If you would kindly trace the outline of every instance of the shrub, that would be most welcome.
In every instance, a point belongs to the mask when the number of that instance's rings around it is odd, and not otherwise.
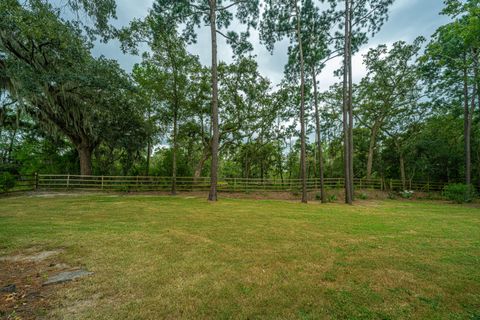
[[[396,198],[396,196],[394,192],[388,192],[388,199],[395,200]]]
[[[430,192],[426,195],[425,199],[432,200],[442,200],[444,199],[441,193],[439,192]]]
[[[458,203],[466,203],[470,202],[474,199],[475,195],[475,189],[473,185],[470,185],[458,183],[456,184],[450,184],[444,187],[443,192],[443,196],[449,200]]]
[[[16,181],[14,176],[7,172],[3,172],[1,173],[0,174],[0,189],[2,192],[6,192],[13,188],[15,185],[15,183]]]
[[[330,195],[328,197],[328,202],[335,202],[337,200],[337,196],[334,194]]]
[[[362,192],[363,193],[358,194],[358,198],[362,200],[366,200],[368,199],[368,195],[367,194]]]
[[[405,199],[411,199],[414,193],[414,191],[412,190],[405,190],[400,192],[401,197]]]

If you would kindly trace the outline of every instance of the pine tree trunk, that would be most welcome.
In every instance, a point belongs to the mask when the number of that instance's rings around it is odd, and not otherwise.
[[[210,18],[211,40],[212,62],[211,70],[212,74],[212,91],[211,112],[212,132],[211,155],[211,166],[210,189],[208,200],[211,201],[217,201],[218,162],[219,136],[218,103],[218,81],[217,58],[216,12],[216,0],[210,0]]]
[[[148,135],[147,140],[147,153],[146,162],[145,175],[149,177],[150,163],[152,149],[152,145],[151,143],[152,139],[151,137],[152,133],[150,132],[151,128],[151,117],[150,106],[147,110],[147,122],[149,125]]]
[[[301,86],[300,122],[301,126],[301,153],[300,162],[301,172],[302,194],[302,202],[307,204],[307,196],[306,173],[306,144],[305,115],[305,78],[304,61],[302,41],[301,34],[301,26],[299,12],[297,4],[295,2],[295,7],[297,26],[297,39],[299,47],[300,59]]]
[[[473,60],[474,76],[475,82],[474,80],[474,85],[476,89],[477,99],[477,104],[480,109],[480,81],[478,69],[479,65],[479,56],[478,49],[476,48],[474,49],[473,50]],[[475,99],[473,99],[472,104],[472,117],[475,110]],[[480,183],[480,178],[478,181],[479,185]]]
[[[468,83],[468,71],[466,67],[464,69],[464,143],[465,165],[465,183],[470,186],[471,182],[471,150],[470,145],[471,127],[469,107]]]
[[[349,0],[345,0],[345,17],[344,54],[343,77],[343,124],[344,146],[344,165],[345,187],[345,201],[348,205],[353,203],[351,185],[352,178],[350,174],[350,151],[349,108],[349,65],[350,67],[349,58],[349,37],[350,33],[349,29],[350,23],[350,15]]]
[[[177,123],[178,119],[177,112],[177,107],[175,104],[175,107],[173,119],[173,140],[172,161],[172,178],[171,193],[172,195],[176,195],[177,189],[177,151],[178,147],[177,142]]]
[[[477,93],[476,92],[476,85],[475,82],[472,86],[471,104],[470,107],[468,123],[469,131],[469,139],[471,140],[472,131],[473,117],[475,110],[475,102]],[[471,147],[471,141],[470,143],[469,157],[470,165],[470,169],[469,167],[470,173],[470,184],[472,183],[471,178],[471,169],[472,171],[471,164],[471,152],[472,154]]]
[[[319,170],[320,188],[321,189],[320,194],[322,203],[326,203],[326,195],[324,185],[324,167],[321,133],[320,116],[319,112],[318,99],[318,95],[316,77],[316,73],[314,68],[312,68],[312,75],[314,90],[314,101],[315,111],[316,133],[317,146],[318,160],[319,164],[318,165]]]
[[[373,125],[370,137],[368,154],[367,163],[367,170],[366,179],[370,179],[371,178],[373,163],[374,152],[376,144],[376,138],[378,133],[379,127],[378,123],[376,121],[374,125]]]
[[[277,159],[278,165],[278,172],[280,175],[280,177],[282,185],[282,187],[284,182],[283,169],[282,152],[283,151],[278,140],[279,139],[277,136],[277,140],[278,146],[279,151]]]
[[[354,197],[354,177],[353,160],[354,156],[353,133],[353,127],[354,123],[353,114],[353,84],[352,61],[352,7],[350,6],[349,22],[348,39],[348,76],[349,82],[348,86],[349,90],[348,95],[349,96],[348,101],[349,123],[349,150],[348,154],[349,158],[349,165],[350,187],[350,198],[353,203]]]
[[[401,175],[402,189],[405,190],[406,190],[406,181],[405,164],[404,159],[403,152],[399,150],[399,154],[400,170]]]

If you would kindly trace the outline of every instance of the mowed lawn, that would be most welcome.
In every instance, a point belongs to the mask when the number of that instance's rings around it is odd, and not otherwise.
[[[0,198],[0,255],[17,254],[28,248],[65,249],[58,258],[70,265],[80,265],[95,273],[91,276],[59,287],[53,298],[50,318],[75,319],[375,319],[480,319],[480,208],[443,203],[404,201],[363,201],[352,207],[341,204],[310,204],[282,201],[222,199],[217,203],[209,203],[200,197],[83,195],[80,196]]]

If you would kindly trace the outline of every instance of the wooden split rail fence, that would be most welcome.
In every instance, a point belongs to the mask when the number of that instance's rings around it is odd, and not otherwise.
[[[171,191],[172,177],[148,176],[91,176],[71,175],[37,174],[24,185],[31,190],[73,190],[134,192],[161,191]],[[286,179],[224,178],[218,180],[218,191],[224,192],[301,192],[301,179]],[[399,191],[403,190],[402,182],[398,180],[386,179],[354,179],[355,188],[362,189],[370,189]],[[207,191],[210,187],[210,179],[206,177],[195,178],[191,177],[176,177],[177,191]],[[446,183],[433,182],[407,181],[406,189],[417,191],[441,191]],[[344,188],[344,178],[325,178],[324,182],[325,188],[332,189]],[[316,191],[320,190],[320,179],[307,179],[307,191]]]

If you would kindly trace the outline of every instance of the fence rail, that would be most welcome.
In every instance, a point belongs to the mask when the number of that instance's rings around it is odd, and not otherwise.
[[[34,182],[27,185],[36,190],[66,190],[111,191],[139,192],[154,191],[170,191],[172,186],[172,177],[150,176],[92,176],[70,175],[40,174],[35,177]],[[224,192],[299,192],[301,188],[301,179],[282,179],[238,178],[223,178],[218,180],[218,191]],[[354,186],[359,189],[367,189],[399,191],[404,189],[401,180],[385,179],[354,179]],[[210,177],[176,177],[176,191],[207,191],[210,187]],[[441,191],[446,183],[423,181],[407,181],[405,189],[419,191]],[[326,189],[344,188],[344,178],[325,178],[324,183]],[[307,179],[307,191],[320,191],[320,179]]]

